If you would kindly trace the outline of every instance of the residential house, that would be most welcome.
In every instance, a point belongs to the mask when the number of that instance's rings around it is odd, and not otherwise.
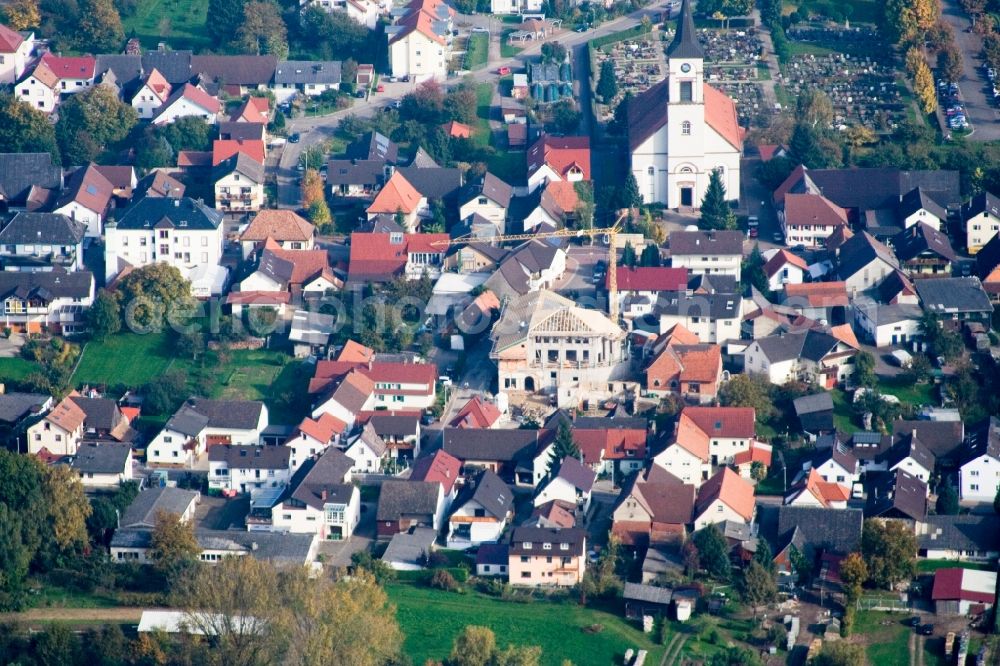
[[[801,284],[808,269],[806,262],[798,256],[784,249],[780,249],[768,259],[764,266],[764,271],[768,281],[768,288],[772,291],[781,291],[791,284]]]
[[[158,169],[150,172],[136,183],[133,192],[133,200],[137,201],[146,197],[168,197],[179,198],[183,197],[186,188],[184,184],[164,171]]]
[[[529,520],[522,524],[542,527],[571,528],[576,526],[578,509],[577,504],[554,500],[533,509]]]
[[[907,420],[900,419],[893,422],[892,442],[897,442],[908,437],[916,436],[934,457],[938,464],[950,469],[955,469],[960,465],[965,452],[975,438],[984,432],[980,429],[971,429],[967,440],[963,421]]]
[[[543,391],[555,394],[559,405],[577,405],[580,400],[604,398],[614,393],[614,381],[624,379],[626,372],[625,332],[603,314],[595,310],[588,310],[553,292],[542,290],[527,294],[509,303],[491,333],[493,344],[489,357],[498,365],[498,385],[502,391],[533,392]]]
[[[784,500],[784,504],[791,506],[832,508],[833,509],[845,509],[851,493],[850,487],[837,482],[824,480],[817,469],[811,468],[803,480],[794,486]]]
[[[476,576],[481,577],[492,577],[501,576],[506,577],[508,573],[507,569],[509,559],[508,548],[508,544],[504,543],[484,543],[477,549],[475,561],[476,567]]]
[[[523,526],[514,529],[509,547],[508,576],[511,585],[538,587],[573,587],[582,581],[586,567],[586,531],[578,528],[563,529]]]
[[[557,430],[559,420],[565,420],[571,429],[573,438],[582,456],[582,462],[596,473],[620,479],[644,467],[647,453],[647,439],[649,435],[649,423],[645,418],[616,416],[611,418],[576,416],[570,418],[568,413],[560,409],[546,423],[546,428]],[[536,457],[535,468],[537,473],[542,457],[546,469],[552,453],[548,447]]]
[[[368,420],[377,435],[386,443],[388,450],[388,456],[393,459],[407,458],[411,460],[420,455],[420,443],[421,437],[420,414],[412,412],[404,413],[397,413],[382,411],[371,415]]]
[[[490,9],[490,13],[500,15],[535,14],[543,13],[543,2],[540,0],[491,0]]]
[[[754,486],[730,468],[725,467],[699,487],[693,515],[693,524],[696,531],[709,525],[727,521],[748,524],[752,522],[755,510]]]
[[[48,114],[54,111],[60,100],[59,77],[44,59],[36,64],[33,71],[16,84],[17,96],[18,100],[41,112]]]
[[[960,515],[930,515],[922,522],[915,524],[918,542],[918,556],[929,559],[940,560],[971,561],[994,561],[1000,554],[1000,517],[994,514],[978,515],[972,514]]]
[[[538,492],[533,501],[534,506],[538,507],[550,501],[557,500],[564,502],[577,504],[585,515],[589,510],[593,485],[596,480],[596,473],[577,459],[570,457],[565,457],[559,464],[558,471]]]
[[[792,381],[804,381],[829,390],[845,380],[854,372],[853,359],[858,351],[857,347],[831,334],[820,330],[811,329],[800,332],[780,333],[756,340],[747,347],[744,353],[744,365],[746,372],[765,375],[772,384],[780,385]]]
[[[439,276],[449,241],[448,234],[362,233],[354,232],[351,236],[348,282],[352,284],[362,284],[368,282],[385,282],[401,275],[416,280],[426,274],[433,279]]]
[[[749,450],[755,441],[755,409],[747,407],[686,407],[682,412],[678,424],[678,439],[682,436],[680,423],[685,421],[684,436],[690,435],[699,439],[703,438],[709,440],[709,459],[712,466],[730,464],[737,454]]]
[[[901,271],[896,271],[891,274],[881,283],[876,291],[878,301],[888,304],[904,304],[917,305],[919,301],[913,282]]]
[[[778,216],[786,242],[790,245],[803,245],[807,247],[820,247],[837,227],[848,226],[848,211],[833,203],[821,194],[806,193],[798,194],[789,193],[784,196],[783,205],[779,205]]]
[[[693,275],[703,274],[710,275],[731,275],[739,283],[743,256],[743,243],[744,237],[741,231],[678,231],[670,234],[669,243],[671,266],[685,268]]]
[[[446,515],[458,494],[461,476],[462,462],[441,448],[433,453],[416,459],[412,465],[409,477],[409,481],[426,482],[433,482],[441,485],[442,491],[440,512],[441,516]]]
[[[924,224],[936,231],[941,231],[942,225],[946,223],[948,214],[944,207],[932,198],[924,188],[916,187],[903,195],[897,208],[897,216],[898,222],[906,231],[914,226]]]
[[[61,269],[78,272],[84,268],[83,242],[87,229],[84,223],[75,221],[62,214],[55,213],[19,212],[0,231],[0,258],[4,271],[45,272]]]
[[[371,198],[378,192],[393,173],[384,160],[351,160],[337,159],[327,161],[327,182],[334,196],[350,197]]]
[[[982,192],[972,198],[969,202],[962,206],[961,213],[966,235],[966,245],[969,255],[975,255],[995,236],[1000,228],[1000,199],[988,192]]]
[[[455,138],[460,139],[469,139],[472,137],[474,130],[470,125],[453,120],[452,120],[440,125],[449,139]]]
[[[287,484],[291,475],[290,466],[291,448],[278,446],[254,446],[219,444],[208,447],[209,464],[208,477],[209,488],[229,493],[250,493],[254,490],[280,488]]]
[[[760,535],[770,542],[774,562],[780,576],[795,575],[792,552],[796,551],[811,563],[820,560],[823,555],[843,556],[859,550],[863,523],[863,515],[861,509],[847,508],[834,509],[811,506],[797,506],[784,505],[777,507],[762,507],[758,516]]]
[[[418,9],[410,12],[387,30],[389,41],[389,62],[392,76],[400,79],[407,77],[414,81],[434,80],[443,81],[447,78],[447,65],[450,54],[450,30],[445,21],[438,20],[434,15]]]
[[[714,344],[739,339],[742,314],[742,297],[737,293],[679,293],[661,294],[653,313],[659,320],[659,332],[663,334],[679,325],[694,334],[702,344]]]
[[[318,554],[318,538],[311,534],[274,534],[258,531],[253,532],[228,530],[212,530],[196,529],[194,535],[200,549],[198,560],[206,564],[215,564],[226,558],[247,556],[279,566],[311,566]],[[131,561],[146,562],[151,561],[152,531],[144,529],[120,529],[113,535],[110,545],[112,561],[122,562]]]
[[[260,439],[260,434],[268,424],[268,409],[261,401],[217,400],[191,398],[184,403],[146,447],[148,462],[152,464],[189,464],[202,455],[211,446],[226,444],[245,446],[258,446]]]
[[[217,98],[210,95],[200,87],[186,82],[183,86],[175,88],[167,99],[156,109],[150,120],[153,125],[162,125],[169,124],[182,117],[195,117],[203,119],[207,123],[214,124],[222,108],[221,104]]]
[[[832,396],[828,391],[801,396],[793,400],[793,408],[803,431],[811,440],[822,434],[834,432],[833,412],[834,408]]]
[[[903,272],[912,278],[920,278],[926,276],[945,276],[950,274],[957,257],[946,234],[925,223],[921,222],[908,228],[891,239],[892,246]]]
[[[771,445],[762,442],[752,441],[749,449],[737,453],[733,458],[732,466],[736,468],[742,478],[756,482],[757,467],[760,466],[765,476],[772,464],[773,450]]]
[[[4,25],[0,24],[0,84],[10,85],[21,79],[29,63],[35,44],[34,33],[28,32],[25,36]]]
[[[901,468],[892,473],[872,474],[867,475],[868,492],[864,512],[866,518],[893,518],[923,523],[928,513],[928,484]]]
[[[331,448],[304,463],[291,479],[280,500],[270,511],[270,531],[281,532],[316,534],[323,540],[350,540],[360,520],[360,493],[357,487],[351,483],[351,462],[339,449]],[[250,530],[256,529],[254,515],[247,517]],[[258,520],[263,529],[267,529],[267,516]]]
[[[259,211],[241,233],[239,238],[245,260],[264,246],[265,241],[271,239],[283,250],[310,250],[314,248],[315,227],[292,210],[283,210],[269,209]]]
[[[867,341],[879,348],[901,345],[908,346],[923,338],[923,311],[920,306],[913,304],[882,304],[867,298],[862,297],[854,300],[855,323],[861,336]]]
[[[943,320],[981,322],[989,329],[993,311],[993,306],[978,277],[928,278],[916,281],[915,286],[923,309],[936,315]]]
[[[296,94],[302,95],[306,97],[316,97],[325,92],[338,90],[341,82],[341,61],[278,61],[275,71],[272,90],[275,95],[276,102],[280,104]],[[372,4],[359,2],[349,3],[345,0],[345,4],[363,7]]]
[[[132,199],[138,182],[138,178],[135,168],[129,165],[95,165],[96,171],[102,175],[112,186],[112,201],[115,206],[123,205]]]
[[[429,214],[428,202],[399,171],[395,171],[376,196],[372,203],[366,210],[369,221],[381,214],[394,215],[401,214],[403,219],[402,225],[407,232],[413,233],[419,230],[420,218],[425,217]]]
[[[201,497],[199,492],[176,488],[155,486],[141,490],[136,496],[132,503],[120,516],[117,529],[111,544],[111,558],[113,562],[145,561],[151,541],[151,533],[160,514],[176,516],[180,523],[191,524]]]
[[[512,187],[488,171],[480,183],[470,186],[462,193],[459,208],[459,220],[466,220],[476,215],[489,221],[496,229],[496,233],[501,235],[506,233],[506,224],[507,214],[513,193]]]
[[[320,394],[313,412],[314,419],[324,412],[330,413],[349,424],[353,424],[360,412],[379,410],[412,410],[418,412],[431,407],[436,399],[437,367],[433,364],[405,362],[384,362],[375,360],[367,364],[355,364],[325,361],[318,363],[310,388],[311,392]]]
[[[476,468],[488,469],[498,474],[502,478],[519,486],[535,488],[545,478],[547,464],[536,465],[538,453],[547,448],[554,438],[555,432],[551,430],[532,430],[510,429],[487,430],[458,428],[445,428],[442,432],[442,449],[461,461],[465,469]]]
[[[502,534],[513,515],[513,491],[494,473],[485,469],[477,479],[469,482],[453,503],[456,507],[449,519],[449,527],[446,543],[448,548],[461,550],[499,542]]]
[[[11,212],[15,210],[36,210],[38,206],[46,201],[63,187],[63,171],[61,165],[54,163],[51,153],[45,152],[39,153],[0,153],[0,210]]]
[[[291,451],[289,463],[289,468],[293,474],[308,460],[323,453],[332,445],[338,445],[347,429],[347,423],[329,414],[322,414],[317,420],[305,416],[288,440],[283,444]]]
[[[837,277],[846,283],[846,288],[852,297],[876,287],[887,277],[895,271],[900,270],[898,261],[890,249],[867,232],[861,232],[848,239],[837,251]]]
[[[0,271],[0,301],[3,305],[2,324],[14,331],[33,333],[51,332],[70,336],[87,330],[86,312],[92,304],[95,296],[95,283],[93,274],[86,270],[68,273],[58,269],[46,272],[22,272]]]
[[[131,105],[137,112],[140,119],[147,120],[151,119],[162,105],[168,101],[173,87],[157,69],[153,68],[146,76],[141,85],[131,99]]]
[[[969,504],[984,504],[992,502],[1000,491],[1000,419],[991,416],[988,420],[971,428],[966,445],[963,449],[958,478],[958,489],[961,502]]]
[[[431,529],[436,533],[441,529],[444,518],[444,490],[440,483],[432,481],[391,480],[383,482],[380,490],[376,518],[378,540],[389,539],[399,533],[422,527]]]
[[[654,464],[645,473],[639,472],[629,478],[623,486],[612,512],[612,531],[626,546],[641,548],[657,545],[676,544],[682,543],[686,536],[686,525],[692,523],[696,492],[695,486],[686,483]]]
[[[653,348],[653,359],[645,369],[645,392],[657,396],[677,394],[694,401],[707,402],[716,399],[722,379],[722,359],[721,346],[699,343],[697,337],[678,324],[658,339]]]
[[[434,551],[437,534],[436,530],[426,527],[412,527],[409,531],[393,534],[381,558],[384,563],[391,569],[397,571],[416,571],[423,570],[427,564],[427,556]]]
[[[166,263],[186,274],[199,267],[213,268],[219,265],[222,257],[224,236],[223,214],[189,198],[145,197],[123,211],[118,219],[109,219],[106,224],[105,245],[105,279],[110,282],[127,266],[141,267],[160,262]]]
[[[617,266],[616,274],[619,303],[622,314],[627,319],[646,316],[652,313],[661,294],[683,292],[687,290],[688,275],[686,269],[666,267],[639,267]],[[610,274],[605,279],[605,288],[610,289]]]
[[[115,187],[101,172],[97,166],[91,164],[79,168],[67,179],[65,188],[57,198],[53,213],[63,215],[85,226],[85,237],[102,238],[103,223],[108,213]]]
[[[117,442],[130,443],[137,439],[137,433],[131,426],[130,419],[114,400],[108,398],[83,396],[73,392],[68,396],[85,414],[84,430],[82,436],[82,441],[89,442]]]
[[[545,186],[538,198],[538,202],[524,218],[523,225],[525,233],[538,228],[544,224],[554,229],[563,228],[576,219],[580,201],[576,183],[567,181],[550,181]],[[523,200],[534,203],[534,196]],[[522,127],[519,125],[512,125],[508,127]]]
[[[935,468],[935,457],[921,441],[915,428],[911,433],[903,433],[895,438],[894,444],[877,458],[874,465],[866,466],[867,470],[884,470],[890,472],[894,472],[900,469],[917,478],[925,484],[929,484],[930,478]]]
[[[362,473],[375,474],[380,473],[388,462],[390,450],[388,446],[369,421],[363,427],[361,431],[354,440],[347,445],[344,452],[354,463],[351,469],[352,473]]]
[[[52,456],[75,456],[83,438],[86,414],[70,397],[66,397],[39,421],[28,427],[26,433],[28,453],[38,455],[44,452]]]
[[[191,59],[191,71],[199,80],[212,83],[232,97],[241,97],[255,91],[269,89],[273,82],[278,60],[275,55],[243,55],[229,56],[207,55],[193,55]]]
[[[566,269],[566,251],[562,242],[547,242],[541,239],[533,239],[500,256],[498,249],[494,255],[490,253],[481,246],[474,248],[462,248],[459,253],[463,267],[467,265],[471,258],[477,271],[490,271],[489,261],[484,261],[483,257],[497,256],[499,263],[483,286],[503,301],[513,300],[539,290],[554,288],[556,281],[562,278]]]
[[[590,142],[587,136],[572,136],[560,137],[544,134],[526,152],[528,181],[528,192],[533,193],[540,187],[552,181],[563,181],[570,182],[589,181],[591,177]]]
[[[784,297],[781,304],[785,307],[813,321],[840,322],[847,322],[847,311],[852,301],[848,294],[846,283],[841,281],[827,282],[788,283],[784,287]]]
[[[10,435],[19,433],[29,419],[50,410],[53,404],[52,396],[45,394],[7,391],[0,393],[0,437],[5,439]]]
[[[257,270],[238,284],[240,292],[251,293],[278,292],[290,292],[297,300],[299,297],[322,296],[336,285],[329,263],[329,255],[325,249],[297,250],[284,250],[275,240],[269,239],[264,242]]]
[[[947,568],[935,570],[931,598],[934,604],[934,612],[938,615],[958,615],[962,616],[981,615],[988,612],[996,603],[997,575],[996,571],[983,571],[961,568]]]
[[[214,187],[215,207],[225,212],[259,211],[265,204],[264,173],[264,165],[245,153],[239,152],[214,165],[212,173]]]
[[[456,428],[474,428],[487,429],[499,427],[502,416],[501,412],[493,402],[484,401],[481,396],[475,395],[460,409],[449,425]]]
[[[121,484],[133,480],[133,464],[132,447],[129,443],[107,442],[103,443],[86,443],[79,447],[69,464],[72,469],[79,474],[83,487],[89,490],[117,490]]]

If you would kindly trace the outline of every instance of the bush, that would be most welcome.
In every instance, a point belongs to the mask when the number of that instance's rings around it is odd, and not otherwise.
[[[428,582],[429,586],[438,589],[449,591],[457,591],[459,586],[454,577],[445,569],[438,569],[433,574]]]
[[[785,646],[787,639],[787,630],[783,624],[775,623],[768,629],[767,636],[769,642],[779,646]]]

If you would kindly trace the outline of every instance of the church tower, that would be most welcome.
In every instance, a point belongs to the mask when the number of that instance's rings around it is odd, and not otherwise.
[[[668,145],[667,187],[669,206],[674,207],[698,207],[701,203],[700,196],[705,190],[709,176],[704,167],[705,143],[704,52],[698,41],[691,12],[690,0],[683,0],[677,31],[668,49],[667,141]]]

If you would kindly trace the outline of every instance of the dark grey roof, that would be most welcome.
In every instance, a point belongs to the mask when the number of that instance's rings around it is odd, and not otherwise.
[[[19,212],[0,232],[0,244],[6,245],[23,244],[66,245],[75,245],[81,242],[85,234],[86,228],[84,224],[73,220],[64,215],[55,213],[39,213]]]
[[[922,305],[925,309],[935,313],[976,313],[993,312],[993,307],[978,277],[968,277],[936,278],[921,279],[914,283]]]
[[[919,436],[911,433],[902,435],[895,444],[879,458],[886,463],[888,469],[891,469],[909,456],[918,464],[931,473],[935,468],[935,457],[925,445],[920,441]]]
[[[224,218],[222,213],[188,197],[179,198],[147,197],[135,202],[121,213],[116,225],[120,229],[137,230],[158,228],[183,228],[195,230],[213,230],[218,228]]]
[[[454,168],[432,168],[410,167],[400,167],[396,169],[418,192],[429,200],[441,200],[454,197],[462,187],[462,177],[461,170]]]
[[[798,416],[825,411],[833,411],[833,406],[832,395],[828,392],[824,391],[818,393],[802,396],[793,400],[793,405]]]
[[[468,187],[462,197],[461,203],[465,203],[481,195],[496,203],[504,208],[508,208],[513,194],[513,188],[508,184],[488,171],[481,182]]]
[[[306,460],[293,477],[282,501],[291,500],[322,510],[326,503],[348,503],[354,486],[346,483],[347,476],[355,462],[338,449],[330,447],[317,458]]]
[[[916,431],[919,441],[939,460],[953,455],[962,447],[965,433],[963,421],[896,420],[893,424],[893,439],[898,440]]]
[[[485,461],[512,462],[532,458],[555,436],[552,430],[526,430],[514,429],[488,430],[457,428],[444,428],[443,433],[443,449],[448,453],[463,461]]]
[[[435,531],[427,527],[418,527],[412,531],[394,534],[381,558],[384,562],[414,565],[419,567],[423,556],[433,549],[433,545],[437,535]]]
[[[819,450],[812,460],[812,467],[817,468],[821,466],[831,459],[851,474],[857,474],[859,464],[858,459],[851,449],[834,437],[832,445]]]
[[[917,187],[904,194],[897,210],[900,220],[922,209],[929,212],[943,222],[947,222],[947,211],[926,193],[923,188]]]
[[[557,477],[566,481],[575,488],[585,493],[590,492],[596,479],[596,473],[576,458],[568,457],[561,461],[558,472]]]
[[[510,551],[511,556],[530,555],[542,556],[549,555],[557,555],[568,552],[572,556],[583,556],[587,531],[580,528],[555,528],[531,526],[516,527],[512,532]],[[543,550],[543,543],[558,544],[569,544],[569,549],[564,551],[554,546],[551,550]],[[530,544],[530,548],[526,548],[526,544]]]
[[[704,255],[737,255],[742,256],[744,235],[739,231],[722,230],[720,231],[676,231],[670,234],[669,241],[669,248],[671,256]]]
[[[68,273],[58,269],[52,271],[38,272],[0,271],[0,299],[15,295],[24,299],[31,297],[37,297],[48,301],[60,297],[85,298],[92,295],[94,284],[93,274],[88,271],[80,271]]]
[[[892,238],[891,242],[895,253],[898,260],[903,262],[918,258],[921,254],[930,253],[950,262],[955,261],[957,256],[946,234],[938,231],[926,224],[921,222],[910,227]]]
[[[833,350],[838,345],[838,340],[828,333],[811,329],[804,332],[781,333],[761,338],[756,341],[767,358],[772,363],[802,358],[817,362]]]
[[[274,83],[279,84],[339,84],[341,80],[341,61],[278,61],[274,75]]]
[[[386,161],[382,159],[332,159],[327,162],[327,185],[336,185],[380,186],[384,184]]]
[[[62,187],[63,179],[62,168],[58,165],[54,164],[50,153],[0,153],[0,198],[8,202],[23,203],[27,198],[32,186],[58,190]]]
[[[484,543],[480,545],[476,554],[476,564],[479,565],[487,564],[492,565],[507,565],[509,561],[508,545],[504,543]]]
[[[256,86],[269,84],[273,81],[277,65],[277,57],[270,55],[233,55],[229,56],[207,55],[196,55],[191,58],[191,69],[193,74],[212,80],[224,85]]]
[[[432,519],[436,512],[439,494],[441,490],[441,484],[434,482],[399,480],[391,480],[383,483],[380,490],[376,520],[381,521],[391,521],[398,520],[405,516],[424,516]]]
[[[987,212],[1000,220],[1000,198],[988,192],[982,192],[974,197],[962,207],[962,216],[964,220],[982,213]]]
[[[981,515],[965,514],[967,515],[933,515],[926,518],[924,526],[918,531],[918,546],[921,550],[942,549],[983,552],[1000,551],[1000,516],[991,514]]]
[[[846,279],[852,276],[876,259],[880,259],[896,269],[900,268],[898,262],[890,249],[866,232],[861,232],[854,235],[841,246],[839,252],[839,262],[837,273],[840,279]]]
[[[192,502],[197,500],[199,492],[167,487],[152,487],[141,491],[131,505],[124,511],[119,522],[122,528],[144,526],[150,528],[154,527],[156,514],[160,511],[181,515],[186,511]]]
[[[403,437],[411,435],[415,435],[419,427],[419,416],[379,414],[375,414],[368,420],[377,434],[381,437]]]
[[[151,172],[138,181],[133,193],[132,201],[137,201],[145,197],[182,197],[185,190],[185,185],[173,177],[162,171],[157,170]],[[241,125],[252,125],[249,123],[237,123]]]
[[[738,317],[740,312],[741,296],[735,293],[710,293],[689,295],[677,292],[659,292],[655,312],[660,314],[677,315],[687,317],[709,317],[713,319],[730,319]]]
[[[350,160],[381,160],[389,164],[396,164],[398,160],[398,145],[380,133],[374,131],[370,131],[348,146],[346,150],[346,157]]]
[[[976,269],[975,273],[982,279],[986,279],[990,274],[1000,263],[1000,234],[996,234],[985,244],[975,256],[976,265]]]
[[[254,183],[260,184],[264,182],[264,165],[260,163],[245,153],[241,152],[237,153],[222,161],[213,168],[212,176],[214,180],[218,180],[232,173],[237,172],[249,179]]]
[[[142,528],[127,528],[123,527],[115,531],[109,544],[111,548],[150,548],[152,544],[152,533],[150,529]]]
[[[475,488],[465,500],[456,500],[456,506],[460,506],[468,501],[474,501],[481,505],[490,515],[501,520],[513,509],[513,492],[495,473],[486,469],[475,483]]]
[[[790,532],[798,528],[804,543],[818,549],[839,554],[846,554],[856,551],[859,547],[863,523],[863,512],[859,509],[831,509],[819,507],[779,506],[777,513],[777,535],[779,540],[790,536]]]
[[[1000,419],[992,416],[984,421],[970,428],[962,454],[962,463],[967,462],[985,455],[989,456],[995,459],[1000,459]]]
[[[207,427],[209,420],[207,416],[197,411],[189,405],[186,404],[181,406],[178,410],[165,424],[165,429],[192,437],[197,436]]]
[[[624,588],[623,597],[626,601],[631,600],[640,601],[664,605],[668,605],[671,601],[672,597],[672,589],[660,587],[650,585],[626,582]]]
[[[115,401],[107,398],[92,398],[81,396],[71,396],[71,400],[84,411],[86,418],[86,427],[101,430],[112,430],[119,424],[122,414]]]
[[[729,275],[714,275],[702,274],[700,275],[691,275],[688,282],[688,289],[692,291],[702,291],[708,293],[728,293],[730,294],[738,292],[735,276]]]
[[[173,87],[187,82],[193,77],[192,66],[192,51],[169,51],[153,50],[142,54],[141,59],[143,75],[148,75],[155,67]]]
[[[683,0],[680,17],[674,38],[667,50],[668,58],[698,58],[703,59],[705,56],[696,34],[689,0]]]
[[[408,166],[412,167],[429,168],[439,168],[440,166],[427,152],[423,147],[418,147],[418,148],[413,158]]]
[[[891,446],[892,442],[892,437],[888,435],[884,435],[877,432],[859,431],[851,434],[851,452],[858,460],[873,461]]]
[[[823,169],[807,170],[809,178],[825,197],[842,207],[863,210],[886,208],[896,210],[902,197],[912,190],[919,187],[939,205],[947,208],[959,205],[962,201],[958,171],[940,170],[904,171],[894,168],[854,168],[850,169]]]
[[[96,56],[95,78],[101,79],[104,74],[110,71],[113,75],[117,85],[124,90],[128,90],[139,83],[143,73],[142,62],[142,57],[138,55],[114,54],[103,54]]]
[[[288,469],[292,449],[286,446],[221,445],[209,446],[209,462],[225,462],[230,469]]]
[[[219,138],[225,140],[250,141],[248,140],[264,140],[266,129],[266,125],[262,123],[227,121],[218,122]]]
[[[124,472],[131,453],[131,446],[128,444],[112,442],[100,443],[102,444],[89,443],[81,446],[71,464],[72,469],[82,474],[119,474]]]
[[[214,428],[220,428],[250,430],[257,428],[265,404],[260,401],[226,400],[213,400],[201,398],[191,398],[186,403],[199,413],[205,415],[208,419],[208,426]]]
[[[869,487],[864,513],[866,517],[906,518],[921,522],[927,517],[927,485],[918,478],[898,468],[894,473],[868,473]]]
[[[293,533],[232,530],[195,530],[195,536],[202,550],[226,551],[245,554],[260,560],[288,564],[306,564],[316,536],[316,534],[297,534]]]
[[[598,430],[646,430],[649,426],[649,420],[643,417],[615,416],[611,418],[601,417],[593,417],[577,416],[571,422],[574,429],[580,429],[587,430],[591,429]]]
[[[44,394],[24,393],[15,392],[0,394],[0,422],[12,424],[31,414],[40,412],[44,406],[52,400],[51,396]]]

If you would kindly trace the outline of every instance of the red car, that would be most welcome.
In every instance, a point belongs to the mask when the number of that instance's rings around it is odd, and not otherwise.
[[[376,89],[376,92],[381,93],[385,91],[385,89],[384,85],[380,84],[379,84]]]
[[[511,74],[511,69],[507,66],[503,66],[498,69],[498,74],[502,76]]]

